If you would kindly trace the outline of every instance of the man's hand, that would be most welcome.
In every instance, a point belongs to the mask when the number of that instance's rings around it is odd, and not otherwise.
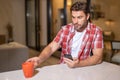
[[[34,64],[34,68],[36,68],[40,63],[39,57],[34,57],[29,59],[25,62],[33,62]]]
[[[79,59],[74,59],[72,60],[64,57],[64,59],[63,57],[64,61],[68,66],[68,67],[72,68],[76,68],[77,67],[79,63]]]

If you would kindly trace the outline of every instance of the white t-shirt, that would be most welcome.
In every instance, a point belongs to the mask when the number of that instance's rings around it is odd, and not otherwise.
[[[83,32],[79,32],[75,31],[75,35],[73,37],[71,49],[71,54],[73,58],[77,58],[78,56],[78,52],[79,52],[82,41],[84,35],[86,31],[85,29]]]

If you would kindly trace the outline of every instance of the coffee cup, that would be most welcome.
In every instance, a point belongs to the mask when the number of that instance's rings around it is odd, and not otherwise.
[[[34,74],[34,63],[32,62],[24,62],[22,65],[22,69],[25,77],[28,78],[32,77]]]

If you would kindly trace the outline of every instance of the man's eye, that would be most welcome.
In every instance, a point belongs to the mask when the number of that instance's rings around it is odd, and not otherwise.
[[[83,17],[81,16],[77,17],[80,19]]]
[[[76,18],[74,17],[72,16],[72,18]]]

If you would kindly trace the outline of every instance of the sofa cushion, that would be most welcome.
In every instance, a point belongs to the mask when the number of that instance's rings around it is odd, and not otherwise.
[[[120,63],[120,51],[116,53],[115,53],[112,58],[112,62],[119,63]]]

